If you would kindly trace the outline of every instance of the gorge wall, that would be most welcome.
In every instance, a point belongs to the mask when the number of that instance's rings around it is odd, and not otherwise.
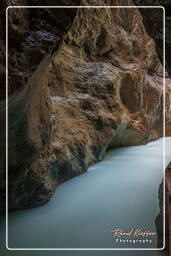
[[[15,90],[11,92],[9,100],[9,125],[8,129],[9,135],[8,172],[9,190],[9,209],[13,210],[38,206],[48,201],[58,185],[62,182],[70,178],[86,171],[88,166],[102,159],[107,149],[112,147],[143,144],[158,138],[162,135],[163,101],[163,70],[156,51],[154,40],[147,34],[140,11],[136,9],[120,9],[116,8],[110,9],[89,9],[84,8],[76,10],[75,17],[70,17],[64,33],[56,40],[55,31],[53,45],[46,47],[51,50],[48,55],[46,49],[39,60],[43,59],[36,69],[37,63],[27,73],[35,71],[30,79],[29,77],[26,87],[15,85]],[[5,129],[3,129],[4,140],[1,144],[1,160],[2,164],[1,173],[1,199],[5,200],[4,190],[5,184]],[[118,0],[114,1],[110,0],[102,1],[82,1],[80,5],[122,5],[124,1]],[[166,120],[170,120],[170,79],[166,78]],[[2,100],[1,117],[1,123],[4,123],[5,106]],[[132,0],[125,0],[124,5],[133,5]],[[14,10],[9,8],[9,16],[14,15]],[[32,63],[32,56],[29,62]]]
[[[158,243],[158,247],[161,248],[163,247],[163,244],[165,244],[164,252],[170,255],[171,250],[171,163],[167,166],[165,176],[165,208],[162,206],[164,206],[163,199],[164,199],[163,194],[163,181],[161,184],[159,190],[159,198],[160,212],[156,219],[157,234],[158,238],[157,239]],[[163,241],[163,233],[164,223],[163,212],[165,212],[165,241]]]
[[[156,45],[156,50],[160,60],[162,64],[163,62],[163,19],[164,13],[162,9],[158,8],[158,9],[154,8],[150,9],[146,8],[141,8],[140,11],[143,18],[143,22],[147,32],[154,40]],[[169,0],[163,0],[165,1],[159,0],[134,0],[134,3],[138,5],[145,6],[163,6],[165,9],[165,64],[167,72],[166,73],[166,77],[170,77],[171,75],[171,22],[171,4]],[[171,121],[169,118],[166,122],[166,134],[167,136],[171,136]],[[170,101],[169,100],[166,95],[166,100]]]
[[[76,9],[66,9],[50,8],[52,9],[39,8],[35,9],[31,8],[19,8],[9,10],[8,21],[8,60],[9,58],[8,68],[9,72],[8,77],[9,88],[8,92],[10,96],[19,88],[26,86],[28,79],[31,77],[37,66],[43,59],[46,55],[52,53],[57,49],[64,34],[69,28],[76,13]],[[5,28],[5,9],[9,6],[41,6],[54,5],[58,4],[59,6],[74,5],[79,5],[80,0],[61,0],[57,2],[54,0],[45,1],[41,0],[2,0],[0,4],[0,13],[2,18],[0,21],[0,71],[0,75],[2,90],[0,97],[1,100],[5,99]]]

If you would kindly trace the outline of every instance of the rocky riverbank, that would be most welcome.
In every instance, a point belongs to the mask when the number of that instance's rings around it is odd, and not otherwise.
[[[160,213],[157,217],[156,219],[156,223],[158,239],[158,247],[161,248],[163,247],[164,243],[163,236],[164,238],[163,230],[165,229],[165,244],[164,252],[167,256],[169,254],[170,256],[170,248],[171,242],[170,244],[171,234],[171,203],[170,205],[171,199],[171,162],[167,167],[165,177],[165,209],[163,207],[163,183],[160,185],[159,192]],[[165,228],[164,227],[164,222],[163,213],[165,210]]]

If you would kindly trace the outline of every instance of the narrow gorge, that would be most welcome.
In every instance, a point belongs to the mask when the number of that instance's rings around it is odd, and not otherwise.
[[[89,167],[104,159],[107,150],[123,150],[123,156],[127,157],[125,151],[135,149],[135,159],[137,149],[149,150],[150,145],[156,145],[156,149],[161,150],[163,131],[163,101],[165,105],[166,136],[171,136],[171,101],[170,95],[171,91],[170,68],[169,58],[166,58],[166,73],[165,102],[163,97],[162,34],[162,22],[163,8],[157,8],[158,18],[156,24],[160,26],[161,31],[157,38],[156,30],[151,28],[156,17],[154,11],[148,17],[150,10],[135,8],[120,8],[123,4],[123,0],[66,1],[62,0],[60,5],[79,5],[83,8],[46,8],[44,9],[32,8],[24,9],[8,8],[9,26],[9,58],[8,91],[9,95],[8,106],[8,203],[9,211],[28,209],[43,205],[51,199],[52,195],[60,193],[60,187],[63,182],[86,172]],[[5,85],[1,99],[0,119],[2,134],[1,152],[0,156],[1,168],[0,196],[3,203],[1,213],[5,212],[5,176],[6,157],[5,153],[6,131],[4,125],[6,116]],[[131,7],[135,4],[140,5],[147,1],[139,1],[125,0],[124,5]],[[155,185],[159,190],[159,185],[162,181],[162,167],[158,169],[159,164],[156,168],[160,178]],[[4,41],[1,39],[1,59],[4,60]],[[28,5],[27,1],[19,1],[19,5]],[[162,150],[159,156],[156,150],[156,155],[162,162]],[[169,151],[165,163],[169,164]],[[29,5],[35,5],[35,1],[31,0]],[[102,8],[106,6],[116,6],[113,8]],[[2,36],[4,36],[4,27],[2,26]],[[169,46],[170,38],[165,41]],[[154,214],[159,214],[159,208]],[[93,8],[84,8],[91,5]],[[161,232],[160,226],[157,234]],[[159,219],[161,224],[162,214]],[[22,42],[19,48],[19,41]],[[52,1],[52,6],[56,3]]]

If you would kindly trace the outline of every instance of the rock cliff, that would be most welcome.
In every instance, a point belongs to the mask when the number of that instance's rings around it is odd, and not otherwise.
[[[162,133],[162,117],[163,109],[162,76],[163,70],[157,55],[154,41],[146,32],[139,9],[120,9],[116,8],[110,9],[82,8],[77,10],[73,21],[68,31],[64,35],[57,48],[53,53],[47,55],[39,65],[25,87],[15,92],[9,99],[9,143],[8,164],[9,174],[8,178],[9,184],[9,209],[11,210],[38,206],[48,201],[58,185],[62,182],[85,171],[88,166],[102,159],[107,149],[112,147],[128,145],[138,145],[160,137]],[[1,144],[1,160],[2,164],[1,173],[1,198],[5,198],[3,193],[5,176],[5,165],[4,140]],[[80,5],[115,5],[119,6],[124,3],[120,0],[107,0],[105,1],[82,1]],[[166,92],[167,103],[166,108],[166,119],[170,119],[169,81],[168,77]],[[2,101],[1,116],[1,122],[4,121],[4,104]],[[124,5],[133,5],[132,0],[126,0]]]
[[[143,22],[147,32],[154,40],[156,44],[156,50],[160,60],[162,64],[163,62],[163,16],[164,14],[163,9],[157,8],[150,8],[152,9],[146,8],[141,8],[140,11],[142,15],[143,19]],[[165,9],[165,61],[166,67],[168,74],[166,72],[166,77],[171,76],[171,23],[171,4],[169,0],[164,1],[160,0],[134,0],[134,3],[138,5],[145,6],[163,6]],[[166,134],[167,136],[171,136],[171,121],[169,118],[166,122]],[[166,95],[166,101],[170,101],[169,100]]]
[[[8,60],[9,58],[8,67],[9,72],[8,76],[9,90],[8,92],[11,96],[16,90],[16,89],[24,87],[31,76],[39,64],[47,54],[54,52],[57,49],[64,34],[69,28],[71,25],[74,17],[76,13],[76,9],[54,8],[39,8],[35,9],[31,8],[17,8],[8,10]],[[2,18],[0,21],[0,72],[2,92],[0,95],[1,100],[5,99],[5,8],[9,6],[49,6],[53,5],[66,6],[79,5],[80,0],[62,0],[58,1],[52,0],[47,1],[39,0],[7,0],[9,1],[2,0],[0,4],[0,13]]]
[[[171,248],[171,163],[167,166],[165,176],[165,208],[162,206],[164,206],[163,201],[163,181],[161,184],[159,190],[159,198],[160,212],[158,216],[156,218],[157,236],[158,246],[160,248],[162,248],[165,241],[165,245],[164,251],[167,255],[169,254],[170,256]],[[164,225],[163,216],[163,212],[165,212],[165,240],[164,242],[163,239],[163,231]]]

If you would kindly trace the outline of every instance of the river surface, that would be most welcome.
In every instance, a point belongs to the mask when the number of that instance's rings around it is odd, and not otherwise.
[[[158,191],[163,175],[163,138],[145,145],[119,148],[108,152],[104,160],[90,167],[87,172],[60,185],[49,203],[43,206],[33,209],[14,212],[9,214],[9,237],[8,246],[11,248],[111,248],[156,248],[156,236],[151,236],[151,242],[137,242],[133,243],[133,237],[129,237],[130,242],[118,242],[112,235],[111,230],[120,228],[127,232],[133,229],[140,229],[143,231],[148,231],[156,232],[155,223],[155,219],[159,211]],[[8,251],[10,255],[62,255],[85,255],[89,256],[94,255],[107,255],[156,256],[161,255],[159,251],[118,251],[110,251],[106,252],[102,251],[96,251],[90,252],[86,251],[68,252],[50,251],[44,252],[40,251],[34,252]],[[171,158],[171,136],[166,139],[166,166]],[[1,217],[1,225],[0,238],[5,237],[5,218]],[[1,238],[1,247],[4,242]],[[6,251],[0,247],[0,251]],[[145,240],[139,237],[139,240]]]

